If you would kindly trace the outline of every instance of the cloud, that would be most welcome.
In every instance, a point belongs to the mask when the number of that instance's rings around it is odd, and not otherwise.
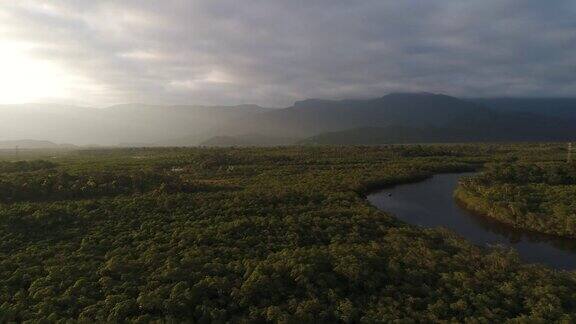
[[[277,106],[289,105],[292,101],[310,97],[342,98],[379,96],[392,91],[431,91],[463,96],[567,96],[576,94],[576,7],[575,1],[494,0],[383,1],[379,0],[353,1],[338,0],[284,1],[251,0],[141,1],[64,1],[52,2],[23,0],[0,4],[0,42],[18,41],[33,44],[27,55],[56,64],[75,76],[87,81],[68,100],[82,100],[101,105],[123,102],[227,104],[248,103]]]

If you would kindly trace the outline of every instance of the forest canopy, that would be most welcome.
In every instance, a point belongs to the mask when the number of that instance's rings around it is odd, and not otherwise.
[[[123,322],[325,322],[439,322],[576,321],[576,279],[573,273],[523,263],[512,250],[478,248],[448,230],[419,228],[403,223],[370,205],[363,197],[368,191],[383,186],[422,179],[435,173],[472,170],[486,163],[556,163],[566,154],[562,145],[454,145],[358,147],[293,147],[275,148],[82,150],[50,158],[39,156],[42,161],[14,162],[6,155],[0,165],[0,322],[46,321]],[[527,169],[530,178],[572,183],[572,172]],[[516,171],[496,169],[502,182],[516,179]]]
[[[571,163],[559,162],[539,163],[499,164],[489,166],[486,170],[479,175],[469,178],[462,179],[455,194],[458,199],[471,209],[515,227],[548,234],[576,238],[576,173],[576,165]]]

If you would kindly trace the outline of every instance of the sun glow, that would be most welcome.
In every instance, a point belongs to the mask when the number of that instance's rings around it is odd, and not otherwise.
[[[70,98],[73,93],[78,81],[76,77],[64,68],[56,63],[49,60],[36,58],[30,55],[30,51],[34,49],[34,46],[29,44],[11,41],[0,41],[0,104],[7,104],[33,102],[44,100],[58,100]]]

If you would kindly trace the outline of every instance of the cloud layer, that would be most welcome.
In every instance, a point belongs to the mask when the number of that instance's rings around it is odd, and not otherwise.
[[[379,96],[390,91],[431,91],[463,96],[574,96],[576,92],[576,3],[572,0],[541,1],[529,0],[348,1],[344,0],[274,1],[265,0],[125,1],[23,1],[0,3],[0,44],[26,43],[26,53],[35,59],[53,62],[79,81],[75,90],[61,100],[86,101],[99,105],[126,102],[219,104],[248,103],[277,106],[289,105],[292,101],[310,97],[334,98]]]

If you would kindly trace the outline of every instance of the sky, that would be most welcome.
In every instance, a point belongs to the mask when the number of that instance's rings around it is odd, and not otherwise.
[[[576,1],[570,0],[403,0],[306,0],[225,0],[101,1],[83,0],[39,1],[20,0],[0,2],[0,104],[43,102],[101,106],[131,102],[158,104],[230,104],[251,103],[275,107],[289,106],[293,101],[308,98],[358,98],[377,97],[395,91],[428,91],[468,97],[523,96],[576,96]]]

